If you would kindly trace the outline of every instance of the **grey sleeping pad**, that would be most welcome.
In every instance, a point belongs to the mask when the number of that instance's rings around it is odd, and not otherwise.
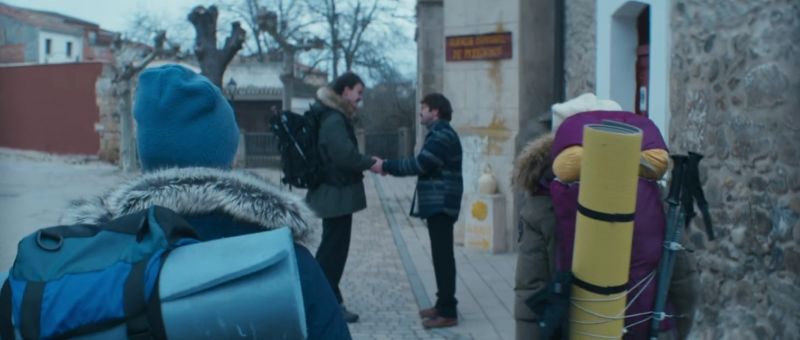
[[[162,311],[167,337],[171,339],[194,338],[268,338],[299,339],[307,337],[305,314],[298,268],[291,234],[288,228],[281,228],[277,230],[228,238],[181,247],[172,252],[163,266],[159,284]]]

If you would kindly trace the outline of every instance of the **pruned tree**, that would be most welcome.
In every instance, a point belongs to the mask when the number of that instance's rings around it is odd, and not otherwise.
[[[259,29],[258,20],[259,1],[255,0],[228,0],[218,2],[217,6],[222,10],[233,15],[234,21],[238,20],[243,23],[243,27],[249,34],[243,45],[243,49],[247,54],[256,55],[260,63],[267,61],[268,52],[274,45],[267,34]],[[252,46],[254,42],[255,47]]]
[[[166,31],[159,31],[155,36],[153,46],[148,53],[141,57],[141,50],[124,41],[118,34],[112,45],[115,61],[112,65],[114,76],[112,83],[112,94],[117,100],[117,112],[120,118],[120,163],[124,173],[136,172],[139,168],[138,159],[133,129],[132,104],[132,80],[151,62],[156,58],[165,54]]]
[[[188,19],[194,27],[196,32],[195,45],[195,52],[201,69],[201,73],[209,79],[214,84],[221,88],[222,84],[223,75],[228,65],[242,47],[246,37],[246,32],[241,27],[240,22],[236,21],[231,24],[231,30],[221,49],[217,47],[217,21],[219,13],[217,7],[212,5],[207,8],[203,6],[197,6],[188,14]]]
[[[121,38],[126,41],[146,44],[150,44],[152,37],[162,31],[170,32],[170,38],[165,42],[164,51],[172,57],[179,59],[187,57],[185,51],[189,50],[193,39],[187,32],[189,24],[181,20],[172,20],[159,13],[144,11],[138,11],[133,13],[128,23],[127,29],[123,32]]]

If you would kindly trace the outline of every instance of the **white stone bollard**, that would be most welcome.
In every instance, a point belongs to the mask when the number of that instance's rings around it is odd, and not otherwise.
[[[466,248],[490,252],[494,254],[507,252],[506,236],[505,199],[503,195],[499,194],[484,194],[476,193],[469,196],[466,207],[467,210],[465,216],[464,244]]]

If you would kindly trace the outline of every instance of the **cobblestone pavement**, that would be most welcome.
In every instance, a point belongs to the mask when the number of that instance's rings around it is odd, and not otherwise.
[[[424,330],[417,314],[419,309],[431,306],[435,299],[436,288],[430,253],[430,244],[426,228],[422,221],[407,215],[416,178],[397,178],[368,174],[365,179],[368,208],[354,215],[351,248],[341,285],[346,307],[360,315],[360,321],[349,326],[354,339],[514,339],[513,307],[513,278],[516,253],[493,255],[470,250],[458,245],[455,249],[457,269],[457,298],[459,302],[459,325],[450,329]],[[261,171],[261,175],[277,182],[280,174],[273,171]],[[296,191],[300,195],[304,195],[304,191]]]
[[[354,214],[351,244],[348,259],[340,286],[345,304],[348,309],[360,315],[359,321],[348,325],[354,339],[439,339],[456,338],[423,329],[417,313],[418,307],[385,214],[373,180],[381,178],[368,175],[365,180],[368,208]],[[270,170],[260,170],[259,174],[277,183],[280,174]],[[300,196],[306,193],[302,190],[292,189]]]

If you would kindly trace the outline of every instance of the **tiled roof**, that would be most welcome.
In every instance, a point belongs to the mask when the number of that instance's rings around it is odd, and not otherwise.
[[[34,10],[12,6],[0,2],[0,15],[11,17],[19,21],[42,29],[64,33],[82,36],[85,29],[99,29],[99,25],[87,21],[64,15],[52,12]]]

